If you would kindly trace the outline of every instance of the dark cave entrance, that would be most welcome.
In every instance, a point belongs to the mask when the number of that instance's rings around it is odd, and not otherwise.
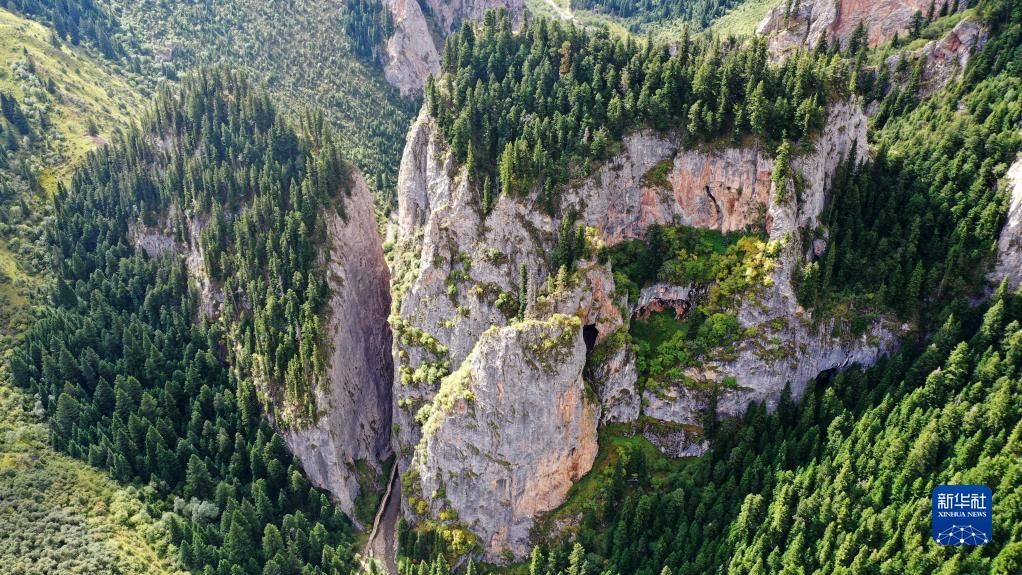
[[[595,324],[588,324],[583,327],[583,337],[586,348],[586,354],[587,358],[590,355],[594,348],[599,335],[599,331]]]

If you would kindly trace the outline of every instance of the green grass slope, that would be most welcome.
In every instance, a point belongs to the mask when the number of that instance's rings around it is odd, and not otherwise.
[[[51,199],[59,180],[65,180],[88,151],[106,142],[117,128],[125,125],[144,97],[132,83],[130,74],[92,51],[53,39],[54,33],[47,27],[0,8],[0,92],[13,97],[28,120],[29,135],[18,135],[12,147],[5,132],[0,139],[0,152],[11,164],[0,168],[0,527],[0,572],[15,574],[182,574],[166,556],[166,539],[158,521],[146,514],[138,492],[118,485],[106,474],[49,448],[46,428],[35,414],[23,408],[34,402],[10,386],[7,369],[9,353],[35,319],[34,307],[43,300],[50,273],[41,228],[51,213]]]
[[[300,0],[293,2],[271,2],[263,0],[221,0],[199,3],[167,2],[160,0],[103,0],[102,5],[119,19],[124,44],[138,43],[145,68],[162,69],[170,76],[202,65],[223,64],[230,68],[244,70],[293,107],[293,112],[309,108],[321,109],[336,127],[342,151],[370,175],[370,185],[388,189],[394,183],[407,129],[417,105],[401,99],[397,91],[386,82],[380,70],[372,68],[355,56],[342,19],[343,4],[326,0]]]

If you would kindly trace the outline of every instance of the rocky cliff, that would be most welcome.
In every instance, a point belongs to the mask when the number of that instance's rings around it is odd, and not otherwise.
[[[432,515],[441,517],[450,509],[481,541],[492,557],[508,551],[521,558],[529,551],[528,537],[534,516],[557,507],[573,483],[590,470],[596,454],[599,407],[594,396],[589,398],[582,375],[586,354],[578,317],[555,315],[544,321],[528,320],[505,327],[490,327],[459,368],[442,381],[435,400],[418,416],[423,423],[423,437],[415,453],[415,466]]]
[[[925,46],[907,55],[907,58],[913,65],[899,74],[898,67],[901,55],[890,56],[885,63],[895,81],[905,84],[909,82],[915,62],[923,58],[922,73],[920,78],[919,93],[923,96],[928,96],[940,90],[953,80],[958,78],[965,69],[972,56],[981,48],[988,38],[988,32],[977,21],[966,19],[960,22],[942,38],[928,42]]]
[[[728,231],[764,226],[777,252],[770,284],[745,300],[737,315],[744,329],[755,328],[759,336],[742,341],[735,357],[726,361],[709,361],[690,377],[717,382],[733,377],[739,387],[724,391],[717,403],[721,414],[739,415],[750,401],[766,401],[769,407],[775,405],[786,382],[791,382],[794,395],[800,396],[806,382],[823,371],[856,363],[870,364],[893,343],[894,335],[890,328],[876,323],[866,335],[854,339],[831,337],[833,323],[814,319],[798,305],[791,283],[792,272],[807,256],[800,252],[802,231],[815,228],[826,201],[830,178],[840,161],[852,153],[853,144],[861,159],[868,147],[866,136],[867,120],[858,102],[847,102],[831,107],[824,132],[814,141],[814,149],[792,162],[806,185],[800,194],[787,193],[781,202],[771,179],[772,159],[757,145],[740,148],[678,150],[673,141],[644,133],[626,137],[624,153],[607,164],[593,179],[569,193],[566,202],[576,208],[606,243],[643,237],[651,224],[682,224]],[[643,414],[657,419],[695,425],[706,398],[681,385],[677,389],[645,393]],[[650,184],[643,176],[662,161],[669,161],[668,186]]]
[[[1020,156],[1010,168],[1007,173],[1006,178],[1008,186],[1009,204],[1007,220],[1001,232],[998,245],[998,257],[996,267],[989,277],[992,283],[998,284],[1005,279],[1012,290],[1022,287],[1022,156]]]
[[[413,520],[440,520],[459,524],[478,535],[491,560],[507,548],[517,557],[526,549],[531,515],[560,503],[563,481],[585,467],[583,460],[566,457],[558,441],[531,441],[532,425],[558,430],[556,412],[591,413],[602,422],[635,421],[640,414],[669,423],[670,437],[653,438],[670,454],[696,454],[705,448],[697,436],[701,413],[711,404],[705,390],[719,389],[716,404],[721,415],[739,415],[751,400],[775,405],[788,381],[796,398],[809,379],[829,369],[870,362],[894,345],[891,327],[877,322],[862,336],[834,336],[834,319],[814,318],[797,304],[791,283],[792,271],[805,260],[803,233],[816,228],[833,170],[854,148],[861,157],[867,149],[865,116],[854,100],[831,107],[824,132],[793,163],[805,186],[779,194],[771,180],[772,157],[758,144],[733,148],[685,149],[677,137],[642,132],[626,136],[621,153],[590,177],[562,193],[560,213],[576,212],[594,246],[644,237],[652,224],[682,224],[725,231],[765,229],[768,277],[744,298],[736,314],[745,332],[758,334],[740,341],[733,356],[708,360],[687,382],[644,394],[640,405],[634,356],[626,333],[631,315],[626,295],[616,293],[611,265],[584,260],[570,277],[551,277],[547,258],[561,221],[544,213],[530,201],[500,196],[488,217],[480,215],[478,194],[452,159],[431,118],[424,112],[411,128],[400,173],[397,235],[392,251],[394,305],[391,319],[394,335],[396,448],[407,482],[421,500],[409,499],[404,512]],[[585,354],[576,342],[554,381],[536,385],[535,352],[520,344],[522,326],[545,322],[559,314],[577,318],[576,338],[585,332],[591,339],[586,382],[596,402],[564,392]],[[516,472],[541,478],[533,490],[548,494],[541,505],[522,505],[506,468],[493,461],[506,461]],[[442,424],[434,424],[435,410],[450,403],[449,387],[476,398],[476,388],[488,398],[485,404],[457,400],[458,410],[445,409]],[[491,397],[495,392],[503,406],[534,406],[529,425],[513,425]],[[471,474],[476,490],[460,479],[455,490],[435,476],[441,469]],[[523,268],[528,285],[524,302],[519,301]],[[543,462],[557,462],[564,467],[555,474]],[[666,294],[698,293],[665,287]],[[513,318],[522,310],[526,318],[524,325]],[[495,365],[483,368],[487,356]]]
[[[814,47],[824,40],[828,42],[839,41],[843,47],[860,21],[867,27],[869,45],[874,46],[890,39],[896,34],[905,36],[917,11],[925,15],[931,8],[931,0],[804,0],[789,3],[783,2],[769,12],[767,16],[757,27],[757,33],[770,36],[770,51],[776,57],[803,46]],[[957,3],[961,11],[969,5],[966,0]],[[938,3],[936,9],[941,9]]]
[[[400,91],[403,96],[421,95],[426,78],[439,70],[443,40],[465,20],[481,20],[488,9],[507,8],[516,18],[524,13],[524,0],[385,0],[386,7],[392,13],[394,24],[394,34],[387,40],[386,48],[387,60],[384,67],[385,78]]]
[[[346,220],[331,212],[328,219],[329,250],[324,261],[326,277],[331,294],[325,310],[326,384],[313,389],[319,416],[313,424],[282,430],[286,442],[313,483],[330,491],[346,514],[353,517],[354,501],[366,486],[359,483],[368,479],[378,479],[374,488],[384,486],[382,462],[392,455],[390,443],[392,364],[390,360],[391,335],[385,324],[390,309],[389,274],[375,217],[371,193],[360,176],[355,179],[350,197],[345,200]]]
[[[391,456],[390,437],[391,411],[390,392],[392,365],[390,359],[391,338],[386,323],[390,305],[389,275],[375,218],[371,194],[359,172],[352,174],[349,196],[344,200],[347,217],[343,219],[332,207],[326,211],[328,245],[320,262],[330,290],[330,297],[325,309],[322,335],[326,341],[325,378],[317,378],[313,391],[318,416],[313,423],[280,429],[290,451],[300,460],[310,480],[331,493],[343,511],[354,519],[354,503],[362,488],[359,481],[382,473],[382,461]],[[151,256],[172,255],[183,257],[199,296],[201,312],[208,318],[215,319],[219,316],[223,299],[222,286],[210,280],[205,271],[204,256],[198,240],[207,218],[190,214],[185,217],[187,233],[179,240],[175,230],[176,210],[172,210],[157,226],[132,225],[131,234],[134,244]]]

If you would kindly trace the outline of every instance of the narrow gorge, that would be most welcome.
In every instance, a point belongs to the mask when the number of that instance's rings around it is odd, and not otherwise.
[[[601,427],[624,422],[671,458],[698,455],[708,449],[700,431],[707,417],[740,418],[751,403],[763,403],[772,411],[786,394],[798,400],[807,381],[832,371],[870,365],[893,351],[910,326],[883,315],[853,330],[850,318],[814,314],[800,305],[793,282],[800,268],[825,256],[829,239],[821,224],[833,177],[843,163],[867,159],[869,117],[861,97],[830,104],[821,131],[791,157],[792,177],[780,184],[772,178],[776,157],[755,138],[732,147],[687,142],[681,132],[637,131],[624,136],[621,151],[563,192],[555,217],[536,209],[532,200],[501,194],[487,214],[479,208],[481,190],[458,163],[430,111],[424,107],[409,132],[398,180],[397,212],[389,225],[385,248],[391,269],[389,327],[393,334],[391,386],[374,397],[390,399],[386,428],[400,477],[400,511],[410,524],[437,525],[459,533],[466,550],[477,541],[487,562],[524,559],[530,549],[535,521],[563,503],[571,486],[589,471],[596,456]],[[642,289],[636,302],[616,281],[614,265],[597,257],[597,251],[642,239],[658,226],[682,226],[728,234],[761,233],[754,255],[758,274],[741,297],[736,312],[738,335],[734,347],[707,355],[670,386],[650,388],[641,382],[627,334],[634,319],[673,308],[677,319],[706,297],[707,285],[658,283]],[[965,20],[939,42],[931,42],[913,57],[926,60],[927,90],[933,92],[955,78],[987,35],[972,20]],[[560,230],[577,225],[582,229],[591,254],[566,276],[549,266]],[[339,475],[321,475],[324,457],[294,448],[325,486],[338,485]],[[822,29],[844,40],[852,32],[846,18],[831,15]],[[1002,239],[1001,269],[1013,271],[1017,241]],[[869,36],[872,45],[908,24],[895,18]],[[772,30],[769,17],[760,28],[775,43],[792,45]],[[365,415],[365,404],[347,401],[341,411]],[[295,447],[311,435],[290,434]],[[380,434],[374,462],[384,458]],[[811,4],[801,9],[815,23]],[[431,55],[424,70],[436,72]],[[361,246],[360,252],[378,252],[377,247]],[[1012,238],[1011,223],[1001,237]]]

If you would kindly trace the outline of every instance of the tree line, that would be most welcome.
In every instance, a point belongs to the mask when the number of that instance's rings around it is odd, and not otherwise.
[[[872,89],[872,74],[835,49],[800,53],[779,66],[768,65],[765,39],[694,38],[686,31],[674,47],[612,36],[606,29],[591,31],[543,18],[524,22],[520,31],[513,34],[510,16],[504,11],[489,12],[480,26],[466,22],[445,44],[440,75],[427,81],[426,94],[428,109],[477,188],[481,209],[487,213],[498,194],[535,194],[549,213],[556,209],[556,190],[617,151],[624,133],[645,127],[682,130],[690,144],[755,135],[771,143],[804,139],[822,126],[828,101]]]
[[[573,4],[573,8],[584,9],[608,14],[622,18],[635,20],[642,23],[660,22],[679,18],[691,22],[699,28],[706,28],[715,20],[724,15],[734,7],[741,4],[743,0],[697,0],[680,2],[676,0],[582,0]]]

